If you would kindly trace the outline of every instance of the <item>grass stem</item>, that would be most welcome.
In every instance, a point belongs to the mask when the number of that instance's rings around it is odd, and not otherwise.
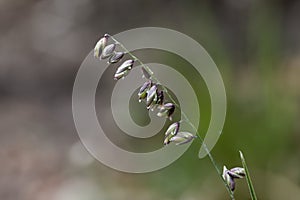
[[[243,167],[245,171],[247,184],[249,189],[250,195],[252,200],[257,200],[256,194],[254,188],[254,187],[251,180],[249,171],[244,157],[242,152],[240,151],[239,150],[241,160],[242,162]]]

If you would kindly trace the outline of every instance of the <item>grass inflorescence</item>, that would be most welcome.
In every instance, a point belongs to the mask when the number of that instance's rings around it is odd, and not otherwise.
[[[157,116],[159,117],[166,118],[172,121],[172,116],[176,109],[181,109],[175,101],[165,86],[161,84],[159,80],[155,76],[152,70],[139,59],[129,51],[126,48],[126,47],[112,36],[105,34],[96,44],[94,50],[94,56],[102,60],[107,59],[109,64],[115,64],[122,61],[121,65],[117,68],[113,78],[117,81],[126,77],[130,72],[136,62],[141,65],[143,77],[146,79],[145,83],[141,86],[139,92],[138,91],[139,102],[145,102],[147,109],[151,111],[157,111]],[[240,152],[243,167],[235,167],[228,170],[224,165],[222,173],[216,162],[193,123],[189,119],[187,115],[182,111],[183,120],[172,123],[165,132],[165,137],[163,142],[164,146],[174,142],[177,145],[182,145],[191,142],[196,138],[199,139],[209,158],[214,167],[225,186],[231,199],[234,200],[234,191],[236,187],[236,179],[246,178],[249,188],[252,200],[257,200],[254,189],[245,160],[242,153]],[[194,133],[180,131],[180,123],[186,122],[193,129]],[[123,57],[127,53],[131,58],[122,62]],[[115,51],[118,45],[123,51]],[[112,44],[108,44],[110,39]]]

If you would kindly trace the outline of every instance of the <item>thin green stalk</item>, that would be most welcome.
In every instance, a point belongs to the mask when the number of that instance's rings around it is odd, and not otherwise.
[[[249,171],[244,157],[242,152],[240,150],[239,153],[240,151],[240,156],[242,163],[243,167],[245,171],[247,184],[249,189],[250,195],[252,200],[257,200],[256,194],[254,188],[254,187],[251,180]]]
[[[234,195],[230,188],[222,176],[222,173],[218,167],[216,162],[203,140],[198,131],[191,121],[189,119],[186,114],[182,111],[181,112],[185,121],[190,125],[197,135],[201,142],[210,160],[213,165],[219,176],[223,182],[230,196],[231,200],[235,200]],[[129,55],[142,66],[144,67],[146,71],[150,74],[151,78],[159,84],[160,84],[164,92],[169,98],[175,106],[179,108],[179,106],[169,93],[166,87],[161,84],[160,83],[160,82],[154,75],[153,71],[138,58],[134,55],[121,43],[112,36],[109,37],[124,50],[125,50],[128,55]]]

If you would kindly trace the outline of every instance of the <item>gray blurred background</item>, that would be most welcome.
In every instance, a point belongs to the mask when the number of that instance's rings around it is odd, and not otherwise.
[[[166,1],[78,0],[0,0],[0,199],[11,200],[138,200],[158,199],[165,200],[204,200],[229,199],[225,189],[208,159],[199,160],[197,155],[200,144],[194,143],[184,156],[167,168],[148,174],[128,174],[115,171],[94,160],[82,146],[74,126],[71,109],[71,98],[74,79],[82,61],[92,49],[98,39],[105,33],[113,34],[136,27],[155,26],[170,28],[187,34],[202,44],[217,64],[224,80],[228,101],[228,110],[224,133],[212,152],[220,167],[225,164],[229,167],[240,166],[238,150],[243,150],[249,166],[259,199],[300,199],[300,193],[300,122],[300,5],[300,1],[292,0],[246,0]],[[250,199],[245,181],[241,180],[237,182],[236,199]],[[209,120],[209,110],[204,110],[204,119]]]

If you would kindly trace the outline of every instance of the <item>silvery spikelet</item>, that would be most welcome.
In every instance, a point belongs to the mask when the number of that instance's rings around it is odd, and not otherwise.
[[[113,54],[116,47],[116,44],[111,44],[109,45],[104,48],[100,57],[100,59],[105,59],[111,56],[113,55],[111,54]]]
[[[116,63],[120,61],[124,55],[124,52],[116,52],[110,57],[108,62],[111,63]]]
[[[134,60],[127,60],[120,66],[119,66],[114,76],[114,79],[117,80],[118,80],[125,77],[129,72],[131,70],[134,63]]]
[[[105,47],[107,43],[109,36],[110,35],[106,34],[96,43],[94,50],[94,55],[96,58],[100,58],[101,55],[103,50]]]
[[[140,103],[141,101],[141,100],[146,98],[147,97],[147,93],[151,87],[152,86],[152,82],[149,80],[150,81],[146,81],[140,89],[138,94],[139,100]]]
[[[156,103],[158,105],[162,105],[164,102],[164,93],[162,90],[157,92],[157,98],[158,96]]]
[[[125,71],[114,75],[114,80],[118,80],[122,78],[123,78],[128,75],[129,71]]]
[[[165,133],[164,145],[166,145],[170,143],[170,140],[171,138],[176,136],[178,132],[180,127],[180,123],[178,122],[176,122],[170,125]]]
[[[238,167],[233,168],[229,170],[228,170],[225,165],[223,168],[223,172],[222,176],[223,178],[226,182],[232,191],[234,191],[235,187],[235,180],[233,179],[239,179],[244,178],[246,174],[245,175],[245,171],[244,168]]]
[[[128,70],[131,70],[134,63],[134,60],[130,60],[132,59],[128,60],[127,60],[122,63],[118,68],[116,72],[116,73],[120,73]]]
[[[148,90],[146,99],[147,109],[149,110],[151,108],[151,104],[156,102],[157,100],[157,85],[154,85]]]
[[[157,116],[161,117],[165,117],[170,119],[171,121],[171,115],[174,113],[175,109],[175,105],[172,103],[167,103],[165,104],[161,106],[160,105],[160,109],[158,113],[157,112]]]
[[[234,167],[236,168],[233,168],[229,170],[228,169],[228,173],[232,178],[236,178],[239,179],[244,178],[246,174],[245,175],[245,171],[244,168],[238,167]]]
[[[151,77],[151,76],[147,70],[143,67],[142,66],[141,70],[142,68],[143,78],[150,79]]]
[[[197,137],[192,134],[188,132],[178,132],[177,135],[169,139],[171,140],[168,141],[173,142],[177,145],[180,145],[185,144],[192,141],[192,140]]]
[[[234,191],[235,189],[235,183],[234,178],[231,177],[228,173],[229,170],[225,167],[227,166],[225,166],[224,165],[223,170],[222,176],[225,181],[229,187],[231,191]]]
[[[163,91],[158,91],[157,89],[156,96],[152,102],[148,105],[147,106],[148,111],[150,108],[152,111],[156,108],[159,107],[163,104],[164,98],[164,96]]]

